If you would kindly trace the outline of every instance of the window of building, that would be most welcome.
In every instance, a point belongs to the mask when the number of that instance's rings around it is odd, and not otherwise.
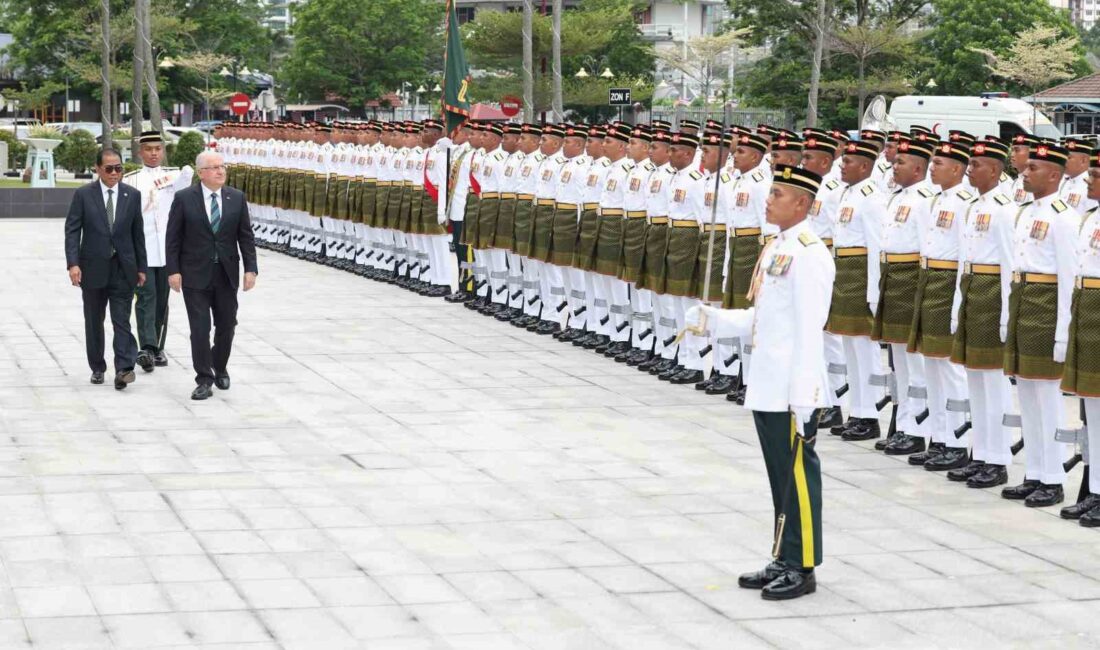
[[[473,20],[475,16],[475,7],[456,7],[456,16],[460,25]]]

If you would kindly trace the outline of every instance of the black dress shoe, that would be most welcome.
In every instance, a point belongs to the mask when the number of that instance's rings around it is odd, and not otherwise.
[[[887,445],[889,445],[898,435],[904,435],[903,431],[894,430],[896,431],[893,433],[889,433],[886,437],[875,442],[874,449],[878,451],[884,451]]]
[[[549,321],[543,321],[538,318],[536,318],[527,325],[525,329],[528,331],[537,333],[538,329],[542,327],[544,323],[549,323]]]
[[[764,600],[790,600],[816,592],[816,579],[813,571],[804,572],[796,569],[789,569],[780,576],[765,586],[761,591],[761,595]]]
[[[213,392],[210,385],[204,384],[199,384],[194,390],[191,395],[191,400],[204,400],[210,398],[213,394]]]
[[[726,400],[743,406],[745,401],[745,397],[747,392],[747,386],[742,385],[731,389],[725,396]]]
[[[94,385],[100,385],[104,383],[104,372],[92,372],[90,378],[90,383]]]
[[[767,565],[763,570],[750,573],[742,574],[738,579],[738,587],[746,589],[762,589],[768,584],[776,579],[786,571],[787,567],[779,562],[773,561]]]
[[[568,327],[556,335],[555,338],[565,342],[569,342],[583,335],[584,331],[580,329],[571,327]]]
[[[940,454],[944,453],[948,446],[942,442],[934,442],[928,446],[927,451],[909,456],[909,464],[919,467],[923,467],[925,463],[935,458]]]
[[[135,373],[131,370],[126,370],[117,372],[114,381],[114,386],[116,390],[122,390],[126,388],[128,384],[133,383],[136,378]]]
[[[644,372],[651,372],[654,367],[661,363],[664,359],[658,355],[654,354],[649,358],[641,362],[637,366],[637,370]]]
[[[670,383],[679,385],[688,384],[693,384],[702,381],[703,377],[703,372],[700,370],[696,370],[684,369],[669,379]]]
[[[1091,528],[1100,527],[1100,506],[1097,506],[1082,515],[1078,521],[1081,526]]]
[[[593,352],[600,354],[605,354],[612,344],[610,337],[606,336],[598,342],[596,346],[592,348]]]
[[[1025,479],[1022,483],[1016,486],[1007,487],[1002,490],[1001,495],[1003,498],[1011,500],[1023,500],[1041,486],[1040,481],[1032,479]]]
[[[920,466],[929,459],[938,455],[943,449],[942,443],[933,443],[926,448],[926,442],[923,437],[913,436],[901,433],[894,436],[887,444],[883,452],[888,455],[909,455],[908,464],[916,466]]]
[[[650,361],[653,357],[653,353],[649,350],[636,350],[629,355],[625,360],[628,366],[639,367],[640,370],[642,365]]]
[[[658,379],[662,381],[670,381],[675,376],[685,369],[684,367],[677,364],[673,364],[669,368],[658,374]]]
[[[846,431],[855,427],[859,421],[858,419],[850,416],[843,424],[835,425],[830,428],[830,435],[841,435]]]
[[[955,482],[965,482],[971,477],[975,475],[985,467],[984,461],[971,460],[966,466],[951,470],[947,472],[947,480]]]
[[[608,347],[606,351],[604,351],[604,355],[613,358],[627,353],[631,350],[630,343],[627,339],[626,341],[620,341],[611,343]]]
[[[443,297],[448,296],[451,292],[450,287],[443,285],[434,285],[424,294],[430,297]]]
[[[220,390],[229,390],[230,386],[230,377],[227,375],[215,377],[215,386]]]
[[[1038,507],[1046,507],[1061,503],[1064,499],[1064,491],[1062,485],[1055,485],[1042,484],[1024,499],[1025,506],[1033,508]]]
[[[561,330],[561,328],[559,324],[555,322],[546,321],[539,324],[535,331],[538,335],[550,335]]]
[[[966,484],[968,488],[983,489],[993,487],[1007,483],[1008,475],[1006,467],[1001,465],[990,464],[986,464],[971,477],[967,479]]]
[[[615,354],[612,358],[617,363],[624,363],[633,355],[638,351],[628,346],[626,349]]]
[[[705,379],[699,383],[695,384],[695,389],[700,391],[705,390],[710,387],[713,383],[718,377],[718,373],[712,371],[710,375]]]
[[[587,340],[582,346],[586,349],[594,349],[602,345],[608,345],[610,342],[610,337],[606,335],[595,335]]]
[[[571,341],[574,346],[583,347],[587,347],[590,342],[594,347],[595,342],[599,335],[596,332],[586,331],[582,335],[575,338]]]
[[[136,357],[136,363],[141,367],[144,372],[149,373],[153,372],[155,369],[153,353],[148,350],[141,350]]]
[[[717,377],[713,383],[709,387],[705,389],[705,393],[709,395],[715,395],[726,394],[730,392],[734,386],[735,382],[735,376],[717,374]]]
[[[858,424],[853,428],[846,431],[842,434],[842,440],[849,441],[858,441],[874,439],[881,436],[880,426],[878,420],[874,418],[860,418]]]
[[[648,371],[650,374],[659,375],[664,373],[673,368],[677,365],[675,358],[671,359],[667,359],[659,357],[655,357],[656,361],[653,366],[650,367]]]
[[[509,307],[502,310],[497,314],[495,316],[496,319],[502,321],[509,321],[513,320],[523,313],[522,311],[516,308]]]
[[[969,462],[969,454],[967,448],[961,448],[945,447],[943,453],[933,458],[929,458],[923,465],[927,471],[944,471],[957,469],[965,467]]]
[[[818,430],[842,425],[844,421],[840,406],[826,408],[821,410],[818,417]]]
[[[157,367],[165,367],[169,364],[166,356],[162,350],[155,353],[154,358],[154,365]]]
[[[465,298],[466,294],[463,292],[457,291],[444,296],[444,300],[451,303],[458,303],[465,302]]]
[[[1079,519],[1091,510],[1100,506],[1100,494],[1089,493],[1081,500],[1075,504],[1065,507],[1060,510],[1060,517],[1064,519]]]

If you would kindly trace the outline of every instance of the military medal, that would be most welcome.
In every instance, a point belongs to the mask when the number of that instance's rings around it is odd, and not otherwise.
[[[852,207],[848,206],[841,209],[840,212],[838,222],[845,224],[850,223],[853,217],[854,211]]]
[[[745,192],[739,192],[736,197],[736,207],[744,207],[748,206],[749,202],[749,194]]]
[[[705,206],[710,207],[712,203],[713,197],[713,193],[711,192],[706,192],[705,195]]]
[[[595,187],[597,179],[598,178],[596,174],[591,174],[588,176],[587,185],[589,187]]]
[[[686,191],[682,189],[675,190],[673,198],[674,202],[680,203],[683,202],[686,195]]]
[[[902,205],[904,206],[899,206],[895,214],[894,221],[897,223],[906,223],[908,219],[910,212],[910,206],[906,206]]]
[[[940,228],[949,229],[953,225],[954,213],[950,211],[940,211],[938,215],[936,226]]]
[[[617,186],[617,180],[613,179],[609,179],[606,186],[605,191],[614,191]]]
[[[767,269],[768,275],[777,276],[782,276],[786,274],[790,267],[793,257],[789,255],[776,254],[772,259]]]
[[[819,216],[822,204],[820,200],[815,200],[812,204],[811,209],[810,207],[809,213],[813,216]]]
[[[630,182],[629,189],[632,192],[636,192],[640,189],[641,183],[641,179],[637,177],[633,177]]]
[[[987,232],[991,222],[991,214],[986,213],[976,215],[974,226],[975,232]]]
[[[1033,224],[1030,233],[1030,238],[1040,241],[1045,240],[1049,226],[1048,222],[1036,220]]]
[[[1095,229],[1090,239],[1090,247],[1095,250],[1100,250],[1100,228]]]

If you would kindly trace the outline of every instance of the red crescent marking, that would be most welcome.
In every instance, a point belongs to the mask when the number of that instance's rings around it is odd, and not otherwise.
[[[932,133],[938,135],[938,129],[940,125],[940,123],[935,123],[932,128]]]

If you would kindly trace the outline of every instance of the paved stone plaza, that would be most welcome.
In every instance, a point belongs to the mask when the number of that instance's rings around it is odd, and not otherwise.
[[[1097,647],[1100,643],[1100,535],[987,492],[971,490],[858,445],[826,436],[818,445],[825,476],[825,555],[817,594],[791,603],[768,603],[735,585],[738,573],[763,567],[770,547],[772,507],[751,417],[723,399],[665,383],[589,352],[510,327],[457,306],[280,255],[261,251],[258,289],[242,296],[230,391],[201,403],[188,399],[193,383],[182,298],[173,294],[167,366],[122,391],[88,384],[79,291],[69,286],[63,263],[61,221],[0,220],[0,466],[0,648],[144,648],[456,650],[621,648],[625,650],[730,649],[765,647]],[[1066,493],[1076,495],[1080,467]]]

